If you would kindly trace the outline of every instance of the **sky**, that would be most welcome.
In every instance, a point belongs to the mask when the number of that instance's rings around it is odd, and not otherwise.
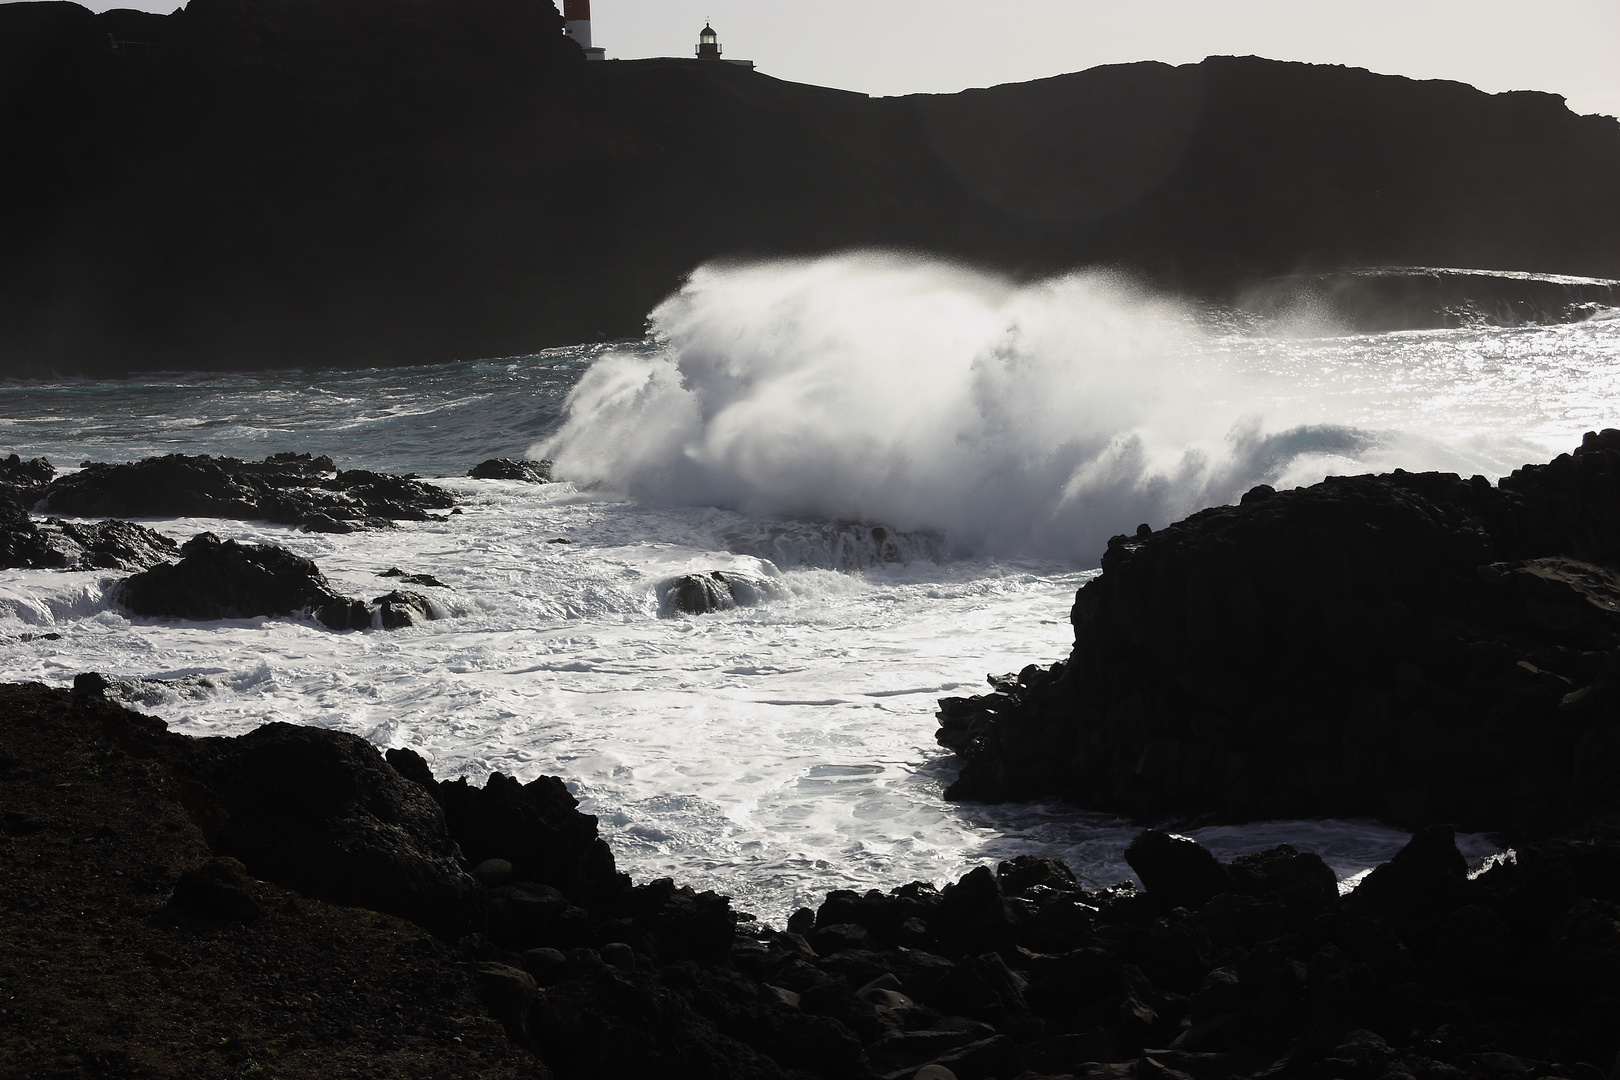
[[[1620,0],[1004,0],[591,0],[594,42],[612,59],[692,55],[699,29],[711,19],[727,58],[753,59],[761,71],[779,78],[881,95],[940,92],[1039,78],[1105,64],[1146,60],[1187,63],[1220,53],[1349,65],[1389,74],[1458,80],[1491,92],[1531,88],[1561,94],[1576,112],[1620,115]],[[133,6],[156,11],[172,10],[174,0],[91,1],[92,10]]]

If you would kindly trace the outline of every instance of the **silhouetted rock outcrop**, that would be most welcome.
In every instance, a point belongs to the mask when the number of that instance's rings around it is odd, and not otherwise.
[[[730,65],[666,59],[586,64],[552,4],[519,0],[195,0],[168,17],[50,3],[0,4],[0,143],[31,167],[0,174],[0,348],[11,376],[178,368],[395,364],[526,353],[547,346],[642,334],[646,312],[708,259],[893,247],[1034,275],[1090,264],[1131,267],[1166,285],[1237,296],[1250,279],[1344,267],[1444,266],[1620,277],[1620,133],[1613,118],[1575,116],[1551,93],[1486,94],[1454,82],[1420,82],[1348,69],[1219,56],[1194,65],[1130,64],[956,94],[877,98],[784,82]],[[1457,283],[1421,306],[1431,322],[1485,287],[1493,311],[1503,283]]]
[[[1440,820],[1541,835],[1620,812],[1620,468],[1620,431],[1604,431],[1549,464],[1523,467],[1497,485],[1438,473],[1340,477],[1295,491],[1252,490],[1239,505],[1209,509],[1162,530],[1110,540],[1101,575],[1080,588],[1074,607],[1075,647],[1067,661],[1000,679],[990,696],[942,700],[940,740],[967,758],[950,798],[1022,799],[1061,794],[1081,805],[1147,816],[1212,815],[1237,820],[1284,816],[1374,816],[1411,825]]]

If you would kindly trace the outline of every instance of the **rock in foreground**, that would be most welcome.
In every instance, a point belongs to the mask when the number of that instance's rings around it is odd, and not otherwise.
[[[438,781],[411,750],[377,751],[353,735],[275,724],[235,739],[189,739],[100,698],[100,680],[81,676],[79,695],[37,686],[0,686],[1,879],[9,947],[0,953],[9,1009],[0,1028],[0,1065],[18,1076],[56,1070],[234,1076],[265,1057],[285,1076],[321,1075],[338,1058],[373,1076],[471,1075],[464,1055],[477,1049],[481,1074],[601,1078],[912,1080],[915,1076],[1140,1078],[1315,1077],[1603,1076],[1620,1044],[1620,843],[1607,833],[1531,846],[1470,880],[1448,827],[1428,828],[1344,899],[1321,858],[1283,846],[1222,863],[1191,841],[1150,830],[1126,851],[1146,887],[1083,888],[1061,862],[1028,856],[976,870],[942,889],[919,882],[886,891],[836,892],[790,919],[791,933],[754,926],[722,897],[661,881],[632,886],[558,778]],[[327,906],[310,895],[406,913],[456,941],[454,951],[386,916]],[[469,999],[474,994],[510,1041],[504,1058]]]
[[[441,1076],[539,1080],[547,1074],[534,1057],[512,1044],[479,1003],[476,982],[456,948],[407,921],[374,911],[328,903],[263,879],[267,874],[212,851],[199,819],[198,786],[165,759],[161,724],[95,699],[37,685],[0,686],[0,983],[0,1076],[12,1077],[279,1077],[288,1080],[325,1080],[339,1073],[383,1079]]]
[[[1208,509],[1165,529],[1112,539],[1099,576],[1080,589],[1074,607],[1075,647],[1067,661],[1000,679],[989,696],[941,701],[939,738],[967,759],[951,798],[997,800],[1063,796],[1082,806],[1143,816],[1214,815],[1230,820],[1299,816],[1372,816],[1407,825],[1449,819],[1472,829],[1544,835],[1620,812],[1620,432],[1606,431],[1549,464],[1522,468],[1496,485],[1442,474],[1339,477],[1295,492],[1256,488],[1237,506]]]

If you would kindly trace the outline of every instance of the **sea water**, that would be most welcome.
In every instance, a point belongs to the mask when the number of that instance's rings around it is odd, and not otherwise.
[[[139,680],[128,701],[188,734],[236,734],[273,719],[316,725],[419,751],[440,777],[562,775],[637,881],[663,876],[725,893],[771,922],[833,890],[952,879],[974,866],[1029,853],[1062,857],[1092,886],[1130,878],[1121,853],[1138,825],[1057,805],[993,806],[944,802],[957,762],[933,742],[935,698],[980,691],[985,677],[1064,657],[1073,639],[1067,611],[1112,533],[1165,523],[1265,482],[1279,487],[1394,467],[1499,475],[1576,446],[1582,432],[1619,423],[1620,320],[1604,315],[1575,324],[1355,335],[1309,313],[1263,325],[1142,293],[1109,276],[1077,275],[1027,286],[925,261],[868,255],[702,270],[651,315],[647,341],[585,345],[524,357],[382,371],[180,374],[0,387],[0,451],[47,456],[60,468],[174,452],[260,458],[283,450],[330,454],[341,466],[421,473],[455,492],[462,515],[339,537],[256,522],[158,518],[143,523],[181,541],[199,532],[283,546],[314,559],[341,592],[370,599],[393,588],[386,569],[435,574],[441,619],[402,630],[334,633],[298,617],[189,622],[132,618],[109,599],[116,573],[0,571],[0,676],[66,686],[82,670]],[[1406,834],[1368,822],[1317,821],[1183,829],[1225,857],[1285,841],[1321,853],[1347,882],[1400,847]],[[774,578],[780,596],[763,605],[696,616],[670,614],[659,597],[670,578],[716,568]],[[469,480],[469,466],[493,456],[552,457],[559,483]],[[1494,850],[1488,837],[1463,838],[1476,861]]]

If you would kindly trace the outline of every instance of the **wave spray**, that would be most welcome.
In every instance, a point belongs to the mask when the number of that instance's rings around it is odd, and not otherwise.
[[[1110,274],[1079,273],[1026,286],[936,262],[879,253],[701,268],[649,317],[655,347],[608,352],[589,369],[569,398],[563,425],[531,453],[555,459],[558,474],[578,483],[610,486],[644,502],[725,507],[753,515],[863,522],[943,534],[955,555],[1033,556],[1094,565],[1111,535],[1145,523],[1158,527],[1205,506],[1233,501],[1252,485],[1312,482],[1328,472],[1374,466],[1387,457],[1392,437],[1339,424],[1295,424],[1266,432],[1263,419],[1287,421],[1263,377],[1236,371],[1188,308],[1143,293]],[[1458,467],[1446,454],[1419,453],[1430,464]]]

